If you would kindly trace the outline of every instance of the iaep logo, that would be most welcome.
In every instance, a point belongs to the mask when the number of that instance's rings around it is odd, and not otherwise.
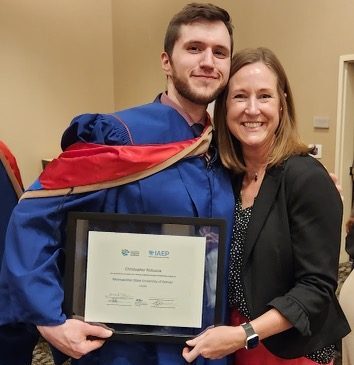
[[[168,258],[170,254],[170,252],[166,250],[150,250],[148,251],[148,255],[149,257],[164,258]]]

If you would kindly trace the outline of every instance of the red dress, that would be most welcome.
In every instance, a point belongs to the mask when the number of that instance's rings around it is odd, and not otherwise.
[[[270,352],[261,342],[256,348],[251,350],[241,349],[235,352],[234,356],[234,360],[233,364],[238,365],[314,365],[318,363],[311,360],[305,357],[303,357],[292,359],[285,359],[278,357]],[[231,313],[230,322],[231,326],[237,326],[247,321],[247,319],[240,314],[235,308]],[[329,365],[333,365],[333,360],[327,364]]]

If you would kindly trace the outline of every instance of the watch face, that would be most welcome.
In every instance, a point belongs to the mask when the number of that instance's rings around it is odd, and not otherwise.
[[[247,338],[247,342],[246,347],[248,349],[252,349],[258,346],[259,342],[259,338],[257,334],[255,334]]]

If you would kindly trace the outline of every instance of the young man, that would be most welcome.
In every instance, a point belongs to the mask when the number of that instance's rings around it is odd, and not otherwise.
[[[207,106],[225,86],[228,80],[232,50],[232,27],[229,15],[225,10],[210,4],[194,4],[187,6],[171,20],[165,38],[165,50],[161,55],[162,68],[167,78],[167,91],[157,97],[153,103],[107,115],[84,115],[77,117],[63,135],[62,146],[65,151],[62,157],[52,163],[30,189],[15,210],[8,228],[8,244],[6,249],[3,274],[0,278],[0,324],[19,322],[35,324],[43,337],[57,349],[75,359],[72,364],[126,365],[155,364],[171,365],[184,363],[181,353],[183,346],[163,344],[105,341],[113,333],[109,330],[67,317],[63,312],[62,261],[66,219],[68,211],[86,211],[200,217],[216,217],[226,219],[230,231],[234,201],[228,174],[221,166],[213,149],[208,149],[212,130],[206,111]],[[140,179],[133,181],[121,174],[120,161],[113,156],[124,154],[131,147],[137,147],[138,156],[144,156]],[[138,153],[150,145],[166,146],[168,157],[157,163],[148,160],[155,152]],[[197,153],[175,161],[168,149],[177,147],[182,155],[186,145],[191,146],[198,144]],[[202,124],[203,133],[195,134],[193,124]],[[146,174],[145,169],[152,164],[156,167],[153,174]],[[139,165],[141,157],[130,160],[132,166]],[[200,358],[197,364],[207,364],[208,360]],[[199,147],[204,147],[204,153],[200,153]],[[220,360],[219,364],[224,364],[226,360]],[[95,160],[90,159],[95,154]]]

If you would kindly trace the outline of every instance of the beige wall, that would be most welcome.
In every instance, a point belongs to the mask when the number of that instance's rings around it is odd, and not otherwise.
[[[111,0],[0,0],[0,138],[6,142],[17,157],[26,187],[36,178],[41,168],[41,159],[57,155],[60,150],[60,137],[63,130],[75,115],[82,112],[111,111],[113,107],[113,75]]]
[[[323,144],[321,161],[330,171],[334,171],[335,155],[339,56],[345,54],[354,54],[354,0],[341,0],[336,2],[332,0],[213,0],[214,3],[227,9],[232,17],[235,28],[235,50],[249,47],[266,46],[275,51],[285,67],[293,89],[297,110],[300,134],[305,143]],[[163,38],[169,19],[190,0],[176,0],[172,1],[160,0],[113,0],[112,8],[114,29],[113,37],[114,57],[114,98],[116,108],[128,107],[135,104],[148,102],[164,88],[164,78],[160,68],[159,58],[163,45]],[[320,130],[313,127],[313,116],[330,117],[330,128]],[[347,261],[347,256],[342,246],[341,261]],[[344,197],[346,205],[350,204],[350,196]]]
[[[104,112],[151,101],[157,93],[164,89],[165,80],[161,71],[159,58],[162,50],[164,33],[169,20],[188,0],[14,0],[0,0],[0,138],[8,144],[17,157],[26,187],[37,176],[41,168],[40,159],[57,155],[61,133],[74,115],[84,112]],[[354,0],[262,0],[215,0],[214,3],[228,9],[234,21],[236,50],[249,46],[266,46],[274,50],[284,64],[293,87],[303,141],[310,143],[323,144],[323,157],[321,161],[329,170],[334,171],[338,69],[339,55],[354,54]],[[314,116],[330,117],[330,128],[326,130],[315,130],[312,125]]]
[[[286,68],[294,92],[300,125],[300,132],[305,143],[317,143],[323,145],[323,156],[321,160],[330,170],[334,171],[338,67],[339,55],[354,53],[354,0],[341,0],[337,2],[330,0],[265,0],[261,2],[257,0],[215,0],[214,3],[228,9],[234,21],[236,50],[246,47],[266,46],[274,50]],[[150,101],[156,93],[163,89],[164,79],[160,70],[159,57],[163,44],[163,35],[170,17],[184,5],[191,1],[179,0],[170,1],[162,0],[113,0],[114,46],[115,86],[115,106],[119,108]],[[315,130],[312,125],[314,115],[330,117],[330,128],[326,130]]]
[[[236,41],[240,47],[264,45],[274,50],[283,63],[287,71],[294,93],[300,125],[300,133],[306,143],[319,143],[323,145],[323,162],[329,170],[334,171],[337,105],[337,99],[339,56],[345,54],[352,54],[354,50],[354,0],[343,0],[335,2],[329,0],[313,1],[304,0],[292,1],[267,0],[262,2],[262,7],[260,12],[259,2],[252,0],[239,1],[234,18],[239,31],[236,35]],[[326,130],[315,130],[312,125],[314,116],[325,116],[330,118],[330,128]]]
[[[40,159],[56,155],[59,151],[59,140],[62,131],[74,115],[83,112],[108,111],[150,101],[159,92],[164,88],[165,81],[160,68],[160,57],[165,29],[171,16],[190,0],[167,1],[163,0],[32,0],[0,0],[0,118],[0,138],[10,145],[18,160],[27,186],[40,172]],[[323,162],[330,170],[334,169],[335,128],[336,118],[338,66],[339,55],[354,53],[354,24],[351,18],[354,13],[354,0],[289,1],[267,0],[260,2],[256,0],[214,0],[215,3],[228,9],[234,21],[236,50],[248,46],[268,46],[276,52],[287,70],[295,94],[302,138],[308,143],[321,143],[323,147]],[[330,128],[326,130],[315,130],[312,125],[313,116],[325,116],[330,118]]]

